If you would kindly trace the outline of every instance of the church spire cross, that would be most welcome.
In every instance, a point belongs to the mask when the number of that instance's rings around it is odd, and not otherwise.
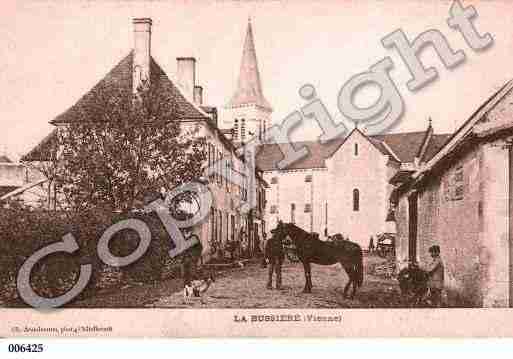
[[[255,105],[272,111],[272,109],[269,103],[265,98],[263,94],[255,47],[251,19],[251,17],[248,17],[248,21],[239,74],[237,88],[229,103],[229,107],[237,107],[247,105]]]

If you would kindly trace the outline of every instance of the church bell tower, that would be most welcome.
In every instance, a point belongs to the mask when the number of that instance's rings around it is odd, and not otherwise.
[[[263,94],[255,47],[251,21],[249,18],[247,28],[242,55],[238,80],[236,89],[230,101],[225,107],[226,115],[223,122],[223,127],[232,129],[232,140],[237,143],[244,142],[248,142],[252,137],[256,136],[263,137],[266,131],[271,125],[271,119],[272,107],[266,99]]]

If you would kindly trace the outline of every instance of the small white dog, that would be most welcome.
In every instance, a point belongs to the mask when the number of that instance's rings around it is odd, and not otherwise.
[[[202,304],[206,303],[205,302],[203,296],[215,280],[212,274],[205,279],[197,280],[192,280],[189,285],[185,285],[183,293],[184,299],[184,303],[187,304],[192,300],[199,299]]]

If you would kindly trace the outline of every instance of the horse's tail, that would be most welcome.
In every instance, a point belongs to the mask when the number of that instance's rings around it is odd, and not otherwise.
[[[363,258],[362,250],[360,249],[359,248],[357,261],[355,267],[356,278],[357,282],[356,283],[358,287],[361,287],[363,283],[364,277]]]

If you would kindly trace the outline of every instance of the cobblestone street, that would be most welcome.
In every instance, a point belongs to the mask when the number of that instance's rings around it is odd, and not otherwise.
[[[181,308],[195,307],[202,308],[335,308],[346,307],[350,308],[401,307],[398,285],[396,279],[384,279],[366,273],[363,285],[359,290],[354,300],[343,298],[343,288],[348,279],[344,270],[338,265],[328,266],[312,265],[312,273],[313,289],[311,294],[301,293],[304,285],[304,275],[302,263],[291,263],[286,260],[283,267],[283,290],[266,290],[267,269],[253,263],[241,269],[237,269],[225,274],[216,280],[204,296],[205,305],[197,299],[188,304],[184,304],[183,295],[181,291],[162,298],[151,304],[146,304],[147,307],[158,307]],[[375,262],[375,257],[365,257],[364,261],[367,269],[370,262]]]

